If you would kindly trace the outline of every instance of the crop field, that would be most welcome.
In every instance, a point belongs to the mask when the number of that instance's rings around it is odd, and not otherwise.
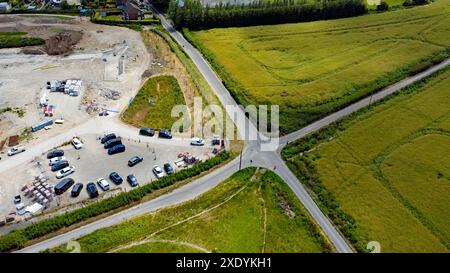
[[[308,140],[292,144],[282,152],[291,168],[302,181],[314,181],[316,192],[317,196],[327,196],[318,191],[321,185],[331,194],[342,210],[355,220],[356,228],[352,235],[363,245],[369,241],[379,241],[382,252],[449,252],[450,246],[450,152],[450,68],[425,81],[408,88],[396,96],[323,131],[322,133],[312,137],[314,144],[309,147],[305,144]]]
[[[137,127],[144,127],[160,129],[171,129],[166,126],[171,126],[178,118],[171,117],[171,110],[176,105],[185,105],[185,99],[176,79],[172,76],[158,76],[149,78],[137,94],[123,115],[123,119],[124,121]]]
[[[438,0],[429,5],[344,19],[280,25],[206,30],[195,32],[185,31],[186,36],[198,47],[214,67],[236,99],[243,104],[279,104],[281,112],[280,119],[280,126],[283,133],[291,132],[308,123],[349,103],[369,94],[443,59],[448,56],[450,45],[450,0]]]
[[[165,209],[130,220],[109,228],[102,229],[79,239],[82,252],[253,252],[257,253],[266,252],[327,252],[331,250],[330,246],[324,239],[318,229],[307,214],[299,201],[282,180],[273,173],[264,169],[248,168],[237,173],[220,185],[197,198],[177,206]],[[65,247],[61,246],[54,251],[64,251]]]
[[[0,32],[0,48],[11,48],[16,47],[31,46],[44,44],[45,42],[43,39],[35,37],[27,37],[26,34],[28,33],[20,32]]]

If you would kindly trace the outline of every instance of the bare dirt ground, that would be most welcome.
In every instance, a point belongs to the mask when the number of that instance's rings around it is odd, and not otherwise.
[[[74,198],[70,196],[70,189],[62,195],[56,197],[50,202],[49,208],[44,211],[53,215],[66,212],[83,206],[90,202],[109,197],[124,191],[128,191],[133,188],[126,181],[118,186],[111,182],[108,176],[113,171],[118,172],[124,180],[128,174],[135,174],[140,186],[157,180],[152,171],[153,166],[157,165],[161,167],[166,163],[170,163],[176,171],[182,170],[174,164],[178,159],[179,152],[187,152],[204,160],[213,156],[212,151],[213,147],[209,145],[198,147],[185,145],[181,146],[150,144],[124,138],[123,141],[127,148],[126,152],[112,156],[109,156],[98,139],[98,135],[80,135],[80,139],[85,143],[83,149],[76,151],[71,144],[61,147],[65,152],[65,156],[71,165],[76,166],[76,172],[68,177],[74,178],[76,183],[82,183],[84,187],[79,197]],[[55,172],[51,171],[45,153],[22,165],[0,174],[0,222],[7,214],[16,212],[12,197],[22,193],[22,201],[26,207],[34,203],[30,198],[24,197],[21,188],[26,185],[30,186],[34,178],[41,175],[52,187],[60,181],[55,176]],[[101,197],[94,199],[89,199],[86,189],[87,182],[94,182],[101,177],[110,182],[111,190],[105,192],[98,188]],[[15,222],[11,225],[0,229],[0,234],[32,218],[29,213],[22,216],[15,215]],[[127,160],[136,155],[143,157],[144,161],[133,167],[127,167]],[[49,217],[48,213],[34,220]]]
[[[71,53],[59,56],[22,54],[20,49],[0,49],[0,109],[7,107],[20,107],[26,114],[22,117],[10,112],[0,115],[0,140],[12,135],[20,134],[27,128],[45,119],[39,106],[39,100],[46,92],[49,103],[56,106],[54,118],[65,118],[65,125],[55,126],[49,131],[41,131],[33,135],[33,141],[55,135],[87,120],[91,115],[95,115],[102,109],[120,110],[142,83],[142,73],[149,67],[151,58],[138,32],[125,28],[92,24],[86,19],[63,19],[51,17],[5,15],[0,17],[0,31],[18,31],[27,32],[29,36],[40,37],[46,39],[63,32],[72,32],[81,33],[82,37],[73,47]],[[60,93],[49,92],[46,88],[47,80],[81,79],[84,83],[79,97],[73,97]],[[123,55],[124,71],[119,77],[119,61]],[[105,94],[105,90],[120,94],[113,99]]]
[[[20,134],[27,128],[45,119],[39,104],[41,97],[45,94],[50,104],[56,106],[53,119],[60,118],[66,120],[62,126],[54,124],[50,130],[42,130],[32,134],[30,138],[21,143],[27,147],[33,146],[48,138],[54,137],[86,122],[105,109],[115,112],[123,111],[132,97],[136,94],[140,87],[147,78],[156,75],[171,75],[177,78],[188,106],[192,111],[193,99],[200,94],[182,63],[171,50],[163,38],[150,31],[138,32],[125,28],[93,24],[85,19],[63,19],[59,18],[15,15],[16,16],[0,16],[0,31],[17,31],[26,32],[31,36],[47,39],[47,46],[41,46],[40,54],[25,54],[23,49],[0,49],[0,109],[7,107],[18,107],[26,113],[21,118],[17,113],[9,112],[0,114],[0,141],[11,135]],[[204,159],[210,156],[202,153],[207,150],[211,151],[211,147],[195,148],[185,144],[178,146],[154,146],[157,156],[152,152],[145,152],[149,147],[139,143],[127,143],[127,152],[114,158],[106,156],[103,149],[95,141],[93,136],[83,136],[86,146],[80,153],[74,152],[72,146],[64,146],[71,164],[76,165],[77,170],[74,176],[77,182],[87,183],[101,177],[106,177],[114,169],[124,176],[128,174],[127,159],[133,155],[143,153],[146,162],[132,169],[139,181],[145,183],[154,179],[151,169],[154,164],[173,163],[178,153],[188,151]],[[24,185],[29,184],[37,175],[48,175],[52,186],[57,182],[53,173],[48,170],[47,161],[43,156],[32,158],[19,166],[0,173],[0,218],[15,209],[12,199]],[[83,85],[80,96],[72,97],[59,92],[50,92],[46,88],[48,80],[82,79]],[[76,208],[84,200],[88,198],[84,188],[83,193],[78,199],[65,196],[52,202],[51,207],[56,210],[64,207],[54,213]],[[47,47],[50,40],[57,49],[64,38],[69,41],[58,55],[50,55]],[[130,190],[126,182],[122,187],[115,187],[103,197],[125,190]],[[67,33],[80,34],[72,42],[72,37],[64,37]],[[119,65],[123,62],[125,71],[119,75]],[[95,168],[91,168],[101,160],[102,164]],[[5,157],[6,146],[0,157]],[[39,47],[32,47],[30,52]],[[83,159],[77,160],[80,154]],[[108,118],[118,118],[114,115]]]

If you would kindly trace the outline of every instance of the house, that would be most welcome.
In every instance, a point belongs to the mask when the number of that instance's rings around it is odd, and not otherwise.
[[[139,3],[138,1],[134,0],[127,0],[127,1],[123,9],[123,19],[126,20],[140,20],[144,19],[144,11],[140,8]]]
[[[6,12],[10,10],[11,8],[12,7],[8,4],[10,3],[4,2],[0,2],[0,11]]]

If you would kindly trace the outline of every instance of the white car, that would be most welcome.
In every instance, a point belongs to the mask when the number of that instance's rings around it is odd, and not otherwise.
[[[152,170],[156,177],[159,179],[165,176],[165,174],[161,168],[159,166],[155,165]]]
[[[97,181],[98,186],[104,191],[106,191],[110,189],[110,184],[103,178],[99,178]]]
[[[21,146],[17,146],[19,147],[14,147],[9,150],[7,154],[9,155],[7,156],[12,156],[25,151],[25,148]]]
[[[203,139],[199,138],[192,138],[191,141],[191,145],[196,146],[202,146],[206,143],[205,142]]]
[[[57,172],[56,177],[57,178],[59,179],[67,176],[75,172],[75,168],[74,166],[71,166],[67,167]]]
[[[58,163],[58,162],[66,160],[67,159],[63,156],[59,157],[57,157],[50,159],[49,164],[49,166],[52,166]]]
[[[72,144],[75,148],[76,149],[78,150],[82,148],[83,147],[83,143],[76,137],[75,136],[72,140]]]

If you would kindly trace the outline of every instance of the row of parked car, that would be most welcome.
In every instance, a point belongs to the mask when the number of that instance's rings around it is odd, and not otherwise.
[[[139,130],[139,134],[145,136],[149,136],[151,137],[155,135],[155,130],[151,128],[142,128]],[[159,130],[158,135],[161,138],[172,139],[173,136],[171,132],[167,130]]]
[[[158,166],[157,165],[153,166],[152,171],[154,174],[158,179],[163,177],[167,174],[166,173],[169,175],[174,173],[174,170],[170,163],[167,163],[163,165],[164,171]],[[128,162],[128,166],[131,167],[132,167],[143,161],[143,158],[139,156],[133,156]],[[165,174],[164,172],[165,170]]]
[[[121,138],[117,136],[113,133],[105,135],[102,139],[101,137],[101,144],[103,144],[105,149],[108,149],[108,155],[111,155],[123,152],[126,150],[125,145],[123,145]]]
[[[76,168],[73,166],[69,165],[69,164],[68,160],[64,157],[64,151],[62,150],[53,150],[47,154],[47,158],[49,159],[49,166],[51,167],[51,171],[56,172],[56,178],[60,179],[65,177],[75,172]]]
[[[145,136],[149,136],[151,137],[155,135],[155,130],[151,128],[142,128],[139,130],[139,134]],[[194,146],[201,146],[205,145],[205,141],[204,140],[200,138],[194,137],[193,139],[192,137],[190,144]],[[158,134],[159,137],[162,138],[166,138],[170,139],[173,137],[171,132],[167,130],[160,130]]]
[[[84,186],[82,183],[75,183],[75,180],[71,178],[65,178],[55,185],[54,190],[56,195],[60,195],[67,191],[72,186],[71,195],[73,197],[77,197],[81,192]],[[108,181],[103,178],[98,178],[96,183],[92,182],[87,182],[86,189],[88,194],[90,198],[94,198],[99,195],[98,190],[96,184],[104,191],[110,190],[110,185]],[[114,184],[119,185],[123,183],[123,179],[117,172],[113,172],[109,176],[109,178]],[[136,178],[133,174],[127,175],[127,181],[131,187],[135,187],[139,185]]]

